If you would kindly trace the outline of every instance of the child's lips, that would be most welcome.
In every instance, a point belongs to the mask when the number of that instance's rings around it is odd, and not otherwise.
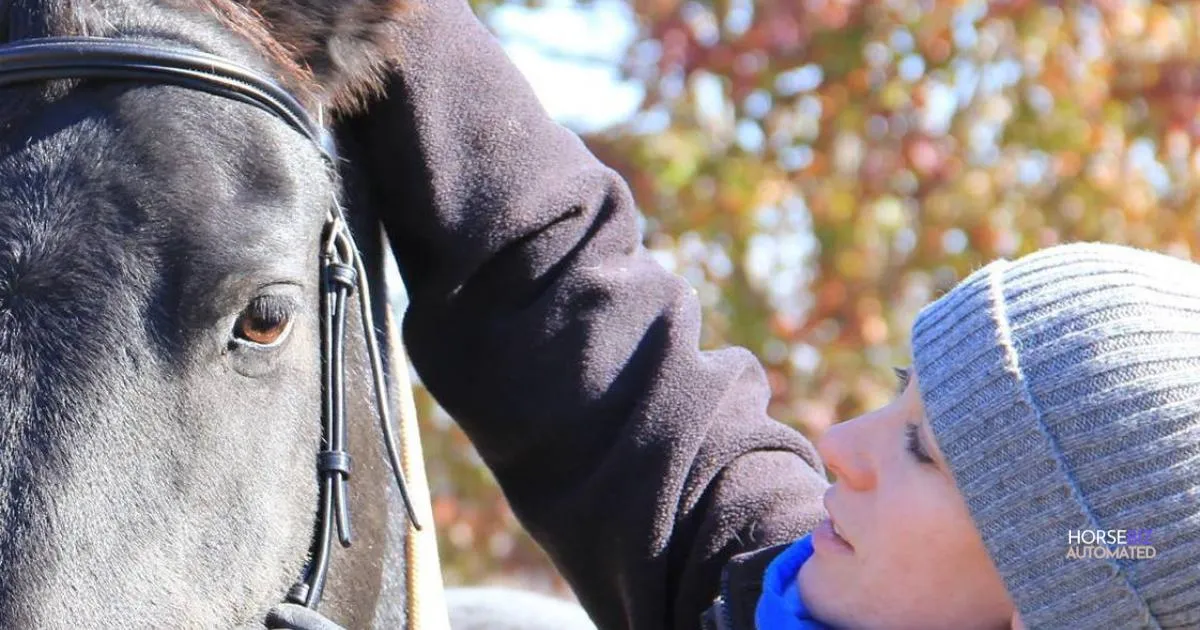
[[[814,550],[839,554],[854,554],[854,548],[846,539],[836,532],[834,522],[830,519],[826,519],[819,524],[817,528],[813,531],[813,538]]]
[[[830,506],[830,495],[832,492],[832,488],[823,495],[823,505],[828,517],[827,519],[831,525],[832,532],[838,536],[842,541],[851,546],[848,538],[835,517],[834,512]]]

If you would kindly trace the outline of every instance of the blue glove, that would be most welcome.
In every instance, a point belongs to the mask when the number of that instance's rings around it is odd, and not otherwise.
[[[831,630],[830,626],[823,624],[812,617],[801,599],[796,579],[801,567],[813,554],[811,534],[794,543],[769,564],[764,575],[762,592],[756,608],[755,623],[757,630]]]

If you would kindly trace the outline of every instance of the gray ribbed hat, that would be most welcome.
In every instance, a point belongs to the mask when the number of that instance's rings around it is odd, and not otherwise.
[[[1075,244],[1051,248],[1012,262],[1001,260],[980,269],[919,314],[913,328],[914,363],[928,419],[992,559],[1030,630],[1200,628],[1200,266],[1167,256],[1113,245]],[[1146,530],[1155,556],[1141,559],[1069,557],[1080,530]]]

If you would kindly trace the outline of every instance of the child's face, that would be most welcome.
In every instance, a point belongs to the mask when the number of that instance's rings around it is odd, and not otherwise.
[[[842,628],[953,630],[1009,628],[1014,608],[1003,584],[988,556],[927,424],[914,374],[901,395],[888,406],[832,427],[816,445],[836,481],[825,496],[825,506],[846,543],[820,528],[814,534],[814,555],[803,566],[798,579],[804,601],[817,618]]]

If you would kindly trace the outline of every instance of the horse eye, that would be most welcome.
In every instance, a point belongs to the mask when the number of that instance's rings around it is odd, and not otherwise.
[[[282,300],[274,299],[270,296],[264,296],[253,300],[239,316],[234,327],[234,333],[236,337],[251,343],[262,345],[270,345],[280,340],[290,328],[291,320],[291,313]]]

